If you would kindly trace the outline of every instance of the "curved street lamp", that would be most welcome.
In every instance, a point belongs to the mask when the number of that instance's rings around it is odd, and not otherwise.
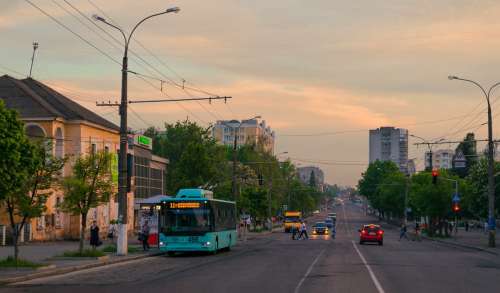
[[[127,195],[127,110],[128,98],[127,94],[128,52],[129,45],[133,35],[137,28],[148,19],[168,13],[178,13],[181,9],[177,7],[169,8],[162,12],[150,15],[139,21],[132,29],[128,36],[125,33],[121,28],[109,22],[103,17],[96,15],[92,16],[94,20],[99,21],[117,30],[122,34],[124,41],[124,52],[122,64],[121,100],[119,111],[120,115],[120,141],[119,164],[118,200],[119,205],[117,251],[117,255],[126,255],[128,252],[127,225],[128,220]]]
[[[495,192],[494,169],[494,151],[492,123],[492,115],[490,99],[491,94],[495,88],[499,86],[500,82],[493,84],[486,92],[485,88],[475,81],[450,75],[448,78],[450,80],[458,80],[474,84],[476,86],[481,90],[485,97],[487,102],[488,110],[488,224],[489,230],[488,245],[491,247],[495,247],[496,218],[495,215]]]

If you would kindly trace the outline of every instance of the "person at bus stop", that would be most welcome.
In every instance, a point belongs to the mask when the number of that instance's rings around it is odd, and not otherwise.
[[[90,244],[94,250],[96,247],[101,245],[101,242],[99,238],[99,228],[96,221],[93,221],[91,226],[90,229]]]
[[[150,232],[150,228],[148,224],[148,221],[146,220],[141,230],[141,238],[144,252],[150,249],[150,247],[148,241]]]

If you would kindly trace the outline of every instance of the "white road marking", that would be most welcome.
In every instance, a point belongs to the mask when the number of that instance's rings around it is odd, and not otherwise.
[[[302,285],[311,272],[314,266],[323,254],[324,253],[326,249],[323,249],[318,255],[315,259],[311,264],[305,274],[297,285],[294,291],[294,293],[298,293],[299,292]]]
[[[377,278],[371,268],[362,254],[358,248],[354,240],[351,240],[352,243],[360,258],[364,264],[368,271],[373,282],[379,293],[385,293],[385,292]]]

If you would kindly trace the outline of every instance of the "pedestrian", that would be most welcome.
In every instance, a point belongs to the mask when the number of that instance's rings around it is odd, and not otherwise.
[[[420,226],[419,222],[415,222],[415,240],[420,241],[421,241],[420,234]]]
[[[95,251],[96,247],[100,246],[102,243],[99,238],[99,226],[98,228],[97,223],[94,219],[90,228],[90,244]]]
[[[247,231],[250,231],[251,224],[252,222],[251,223],[251,218],[249,215],[246,219],[246,227]]]
[[[334,224],[332,227],[332,238],[335,238],[336,236],[336,227]]]
[[[484,233],[487,234],[488,232],[488,222],[486,222],[488,221],[484,222]]]
[[[144,252],[150,249],[150,247],[148,241],[150,232],[150,228],[148,224],[148,223],[147,219],[144,223],[144,224],[141,231],[141,238]]]
[[[307,228],[305,221],[302,221],[300,234],[299,235],[299,239],[303,237],[303,239],[308,239]]]
[[[296,240],[297,234],[297,228],[294,226],[292,226],[292,240]]]
[[[404,237],[405,238],[409,241],[409,239],[407,235],[407,227],[405,223],[404,222],[401,226],[400,232],[400,236],[399,241]]]
[[[115,224],[113,223],[111,223],[108,230],[108,236],[107,234],[108,239],[110,239],[112,243],[113,242],[115,231]]]
[[[465,231],[468,232],[469,230],[469,222],[467,221],[466,220],[464,226],[465,224]]]

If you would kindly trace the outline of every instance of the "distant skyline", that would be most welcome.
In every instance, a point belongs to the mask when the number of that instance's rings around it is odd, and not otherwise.
[[[488,87],[500,79],[495,70],[500,64],[500,20],[497,16],[500,11],[500,2],[485,0],[480,2],[462,0],[310,1],[289,0],[219,1],[131,1],[78,0],[69,2],[87,16],[104,13],[127,30],[143,17],[171,6],[180,6],[181,13],[158,17],[143,25],[135,36],[148,51],[135,42],[130,47],[156,69],[150,68],[131,54],[130,70],[179,82],[198,87],[209,92],[234,97],[229,102],[131,105],[130,126],[137,129],[188,118],[206,126],[220,119],[243,119],[260,115],[276,133],[276,153],[287,151],[290,158],[301,166],[316,165],[324,170],[326,183],[346,185],[355,185],[368,164],[368,131],[383,126],[391,126],[408,129],[409,133],[431,139],[442,137],[448,140],[461,140],[468,131],[475,131],[478,139],[486,138],[486,104],[479,90],[466,83],[448,80],[447,76],[451,74],[473,79]],[[118,100],[120,91],[120,66],[103,55],[30,5],[27,1],[16,0],[3,2],[0,14],[0,33],[3,41],[0,50],[0,73],[20,78],[28,74],[33,40],[39,43],[33,74],[34,78],[46,83],[111,121],[118,122],[116,109],[95,107],[95,101]],[[62,0],[29,0],[120,62],[123,48]],[[162,94],[159,81],[151,80],[147,82],[129,74],[129,99],[148,98],[187,97],[187,93],[166,83]],[[425,148],[412,145],[418,140],[410,139],[409,158],[417,158],[417,168],[422,170]],[[500,88],[493,96],[493,115],[500,115]],[[494,119],[494,136],[499,138],[500,126]],[[120,34],[101,26],[119,41]],[[443,149],[454,149],[456,145],[442,145]],[[195,97],[203,95],[190,90]]]

